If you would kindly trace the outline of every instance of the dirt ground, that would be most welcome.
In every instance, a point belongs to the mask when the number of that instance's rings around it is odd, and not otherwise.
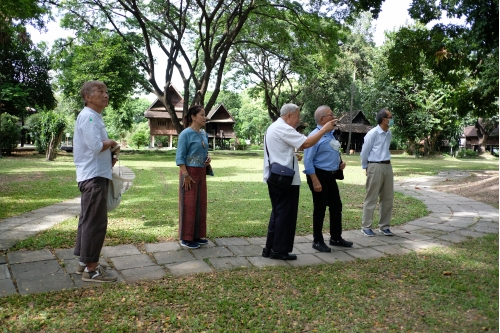
[[[490,205],[499,209],[499,171],[470,171],[471,175],[472,176],[457,180],[448,180],[440,183],[436,186],[434,188],[439,191],[455,194],[482,202]]]

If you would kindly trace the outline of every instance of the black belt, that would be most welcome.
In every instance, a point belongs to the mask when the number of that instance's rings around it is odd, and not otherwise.
[[[383,164],[390,164],[390,160],[385,160],[387,161],[368,161],[368,163],[372,163]]]
[[[330,171],[322,170],[324,169],[315,168],[316,172],[320,171],[320,173],[331,174],[333,175],[334,174],[339,170]]]

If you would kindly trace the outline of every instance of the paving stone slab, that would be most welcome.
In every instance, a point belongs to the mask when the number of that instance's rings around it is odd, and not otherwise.
[[[45,260],[55,259],[52,253],[47,249],[31,251],[18,251],[7,253],[9,264],[23,263],[30,262]]]
[[[432,237],[424,235],[421,235],[417,233],[418,231],[417,232],[401,234],[400,236],[407,239],[415,241],[426,240],[432,239]]]
[[[381,245],[386,245],[385,238],[392,238],[395,236],[390,237],[386,236],[384,238],[380,237],[368,237],[364,236],[366,237],[361,237],[353,239],[352,241],[353,243],[363,247],[371,247]]]
[[[431,237],[434,238],[444,235],[448,234],[448,232],[442,230],[427,228],[423,228],[419,230],[418,229],[418,234]]]
[[[7,250],[15,245],[19,240],[13,239],[0,239],[0,250]]]
[[[489,228],[498,230],[499,228],[499,224],[497,223],[486,221],[480,221],[475,225],[478,227],[485,228]]]
[[[305,254],[309,254],[313,253],[318,252],[318,251],[312,248],[312,242],[307,242],[309,243],[302,243],[294,244],[294,248],[295,248],[301,252],[299,253]]]
[[[309,243],[311,242],[307,237],[303,236],[295,236],[294,240],[294,244],[301,243]]]
[[[132,283],[143,280],[156,280],[164,278],[167,275],[165,271],[162,267],[156,265],[154,266],[150,266],[137,268],[127,269],[123,270],[120,272],[124,279],[128,283]]]
[[[184,251],[180,250],[182,251],[159,252],[152,253],[157,263],[161,265],[165,264],[169,264],[183,262],[196,260],[190,251]]]
[[[16,279],[20,295],[24,295],[43,292],[55,291],[59,291],[67,289],[75,288],[75,285],[69,275],[70,274],[53,274],[55,275],[34,277],[30,279],[24,278]]]
[[[248,268],[252,266],[248,260],[243,257],[228,257],[224,258],[213,258],[209,259],[209,260],[213,267],[217,270],[227,270],[231,269]]]
[[[410,233],[414,231],[419,231],[417,230],[424,228],[421,226],[414,225],[408,224],[404,224],[406,225],[398,226],[398,227],[406,232],[410,232]]]
[[[353,241],[351,239],[362,237],[365,237],[361,232],[360,228],[359,230],[355,230],[343,231],[342,234],[342,238],[347,239],[345,240],[349,240]]]
[[[17,294],[17,291],[12,280],[8,279],[2,279],[4,280],[0,280],[0,297],[12,295]]]
[[[233,257],[233,253],[230,251],[225,247],[215,247],[213,248],[200,248],[192,251],[193,254],[196,259],[214,258],[219,257]],[[247,245],[249,245],[248,242]]]
[[[141,253],[134,245],[121,245],[117,246],[107,246],[103,247],[101,252],[104,257],[108,258],[125,256],[142,254]]]
[[[34,262],[30,262],[10,265],[13,279],[28,279],[42,277],[57,275],[65,274],[63,269],[55,259],[51,260],[46,260]]]
[[[485,227],[481,227],[475,226],[471,228],[473,229],[472,230],[479,232],[490,234],[493,233],[498,233],[498,229],[493,229]]]
[[[228,246],[228,248],[234,255],[239,256],[247,257],[250,256],[258,256],[262,254],[263,246],[259,245],[230,245],[232,246]]]
[[[351,261],[356,259],[354,257],[349,255],[348,252],[336,251],[335,252],[327,253],[315,253],[314,255],[326,263],[332,263],[340,261]]]
[[[6,257],[4,255],[0,255],[0,264],[6,264]]]
[[[399,255],[406,254],[411,252],[412,251],[408,249],[400,246],[396,244],[392,245],[386,245],[373,247],[373,249],[374,249],[380,252],[391,255]]]
[[[364,248],[360,249],[356,249],[348,251],[348,254],[356,258],[363,259],[372,259],[381,257],[385,256],[385,254],[376,250],[372,248]]]
[[[9,279],[11,278],[11,276],[9,272],[8,265],[6,264],[0,264],[0,280]]]
[[[261,268],[279,266],[285,266],[289,267],[290,265],[287,263],[290,261],[277,260],[261,257],[248,257],[246,258],[253,266]]]
[[[74,248],[70,249],[59,249],[54,251],[57,258],[62,260],[66,260],[78,258],[78,256],[74,255]]]
[[[167,266],[169,272],[174,276],[180,276],[193,274],[204,273],[212,272],[212,270],[208,264],[202,260],[194,260],[196,261],[191,261],[183,263],[175,264]]]
[[[456,227],[443,224],[439,224],[441,225],[435,225],[429,226],[426,228],[432,229],[444,231],[448,232],[452,232],[461,229],[460,227]],[[420,234],[420,231],[419,232]]]
[[[475,219],[451,219],[445,224],[451,226],[465,228],[470,226],[476,223]]]
[[[254,237],[250,238],[247,238],[247,240],[250,244],[255,245],[265,245],[266,243],[266,237]]]
[[[437,238],[450,242],[455,243],[459,243],[464,241],[467,240],[467,237],[457,234],[447,234],[449,235],[444,235]]]
[[[176,251],[180,249],[182,249],[181,248],[178,242],[174,241],[175,242],[166,242],[151,244],[146,244],[144,249],[148,252],[165,252]]]
[[[432,240],[432,241],[427,240],[423,240],[421,241],[417,241],[405,243],[403,243],[400,245],[411,250],[418,251],[425,250],[436,247],[442,247],[444,246],[441,242]]]
[[[474,231],[467,229],[458,230],[456,234],[463,236],[475,238],[482,237],[486,235],[485,233],[481,233],[481,232]]]
[[[147,254],[139,254],[137,255],[132,255],[121,257],[114,257],[110,259],[116,269],[121,271],[122,270],[130,269],[156,265]]]
[[[325,264],[325,262],[320,259],[320,258],[312,254],[302,254],[297,256],[297,260],[293,260],[287,261],[290,265],[294,267],[305,266],[316,265],[321,264]]]
[[[217,238],[213,241],[219,246],[239,245],[250,245],[250,244],[246,239],[237,237],[231,237],[229,238]]]

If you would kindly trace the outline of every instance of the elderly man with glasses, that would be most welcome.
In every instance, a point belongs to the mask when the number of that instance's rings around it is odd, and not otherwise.
[[[394,123],[392,114],[388,109],[384,108],[377,113],[376,118],[378,125],[372,129],[366,134],[362,148],[361,155],[361,164],[367,176],[366,183],[366,196],[363,204],[362,233],[365,236],[372,237],[376,234],[372,231],[373,215],[378,200],[379,202],[379,213],[380,217],[379,226],[379,232],[384,235],[389,236],[394,236],[389,228],[393,206],[394,192],[394,183],[392,166],[390,161],[391,157],[389,149],[392,137],[390,129]]]

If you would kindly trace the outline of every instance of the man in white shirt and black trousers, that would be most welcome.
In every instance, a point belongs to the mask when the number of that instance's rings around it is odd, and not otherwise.
[[[392,135],[390,129],[394,122],[392,114],[388,109],[384,108],[377,113],[376,118],[378,125],[372,129],[366,134],[362,148],[361,154],[361,164],[367,175],[366,184],[366,196],[363,204],[362,233],[364,236],[373,237],[375,234],[372,229],[373,215],[378,200],[379,202],[379,213],[380,217],[379,226],[379,232],[387,236],[394,236],[389,228],[392,214],[394,194],[394,186],[393,171],[391,163],[390,146]]]
[[[81,87],[81,95],[86,105],[79,114],[76,121],[73,145],[74,162],[76,166],[76,170],[78,186],[81,193],[81,211],[79,219],[74,255],[79,256],[80,262],[76,274],[82,274],[82,280],[90,282],[108,282],[117,280],[117,276],[110,274],[99,262],[100,252],[104,243],[108,223],[107,210],[108,182],[112,179],[112,168],[117,160],[112,154],[111,148],[117,146],[117,141],[109,140],[101,114],[109,102],[107,87],[102,81],[88,81]]]
[[[325,124],[322,129],[314,135],[307,137],[295,130],[300,122],[300,108],[294,104],[284,104],[280,111],[280,118],[270,125],[265,135],[264,164],[264,180],[267,184],[272,207],[267,236],[266,244],[261,256],[282,260],[297,260],[297,255],[291,254],[293,247],[297,217],[299,197],[299,191],[301,183],[297,157],[295,155],[295,148],[306,149],[317,143],[324,133],[332,131],[337,119],[333,119]],[[284,189],[267,182],[270,172],[269,163],[278,163],[296,171],[290,189]]]

